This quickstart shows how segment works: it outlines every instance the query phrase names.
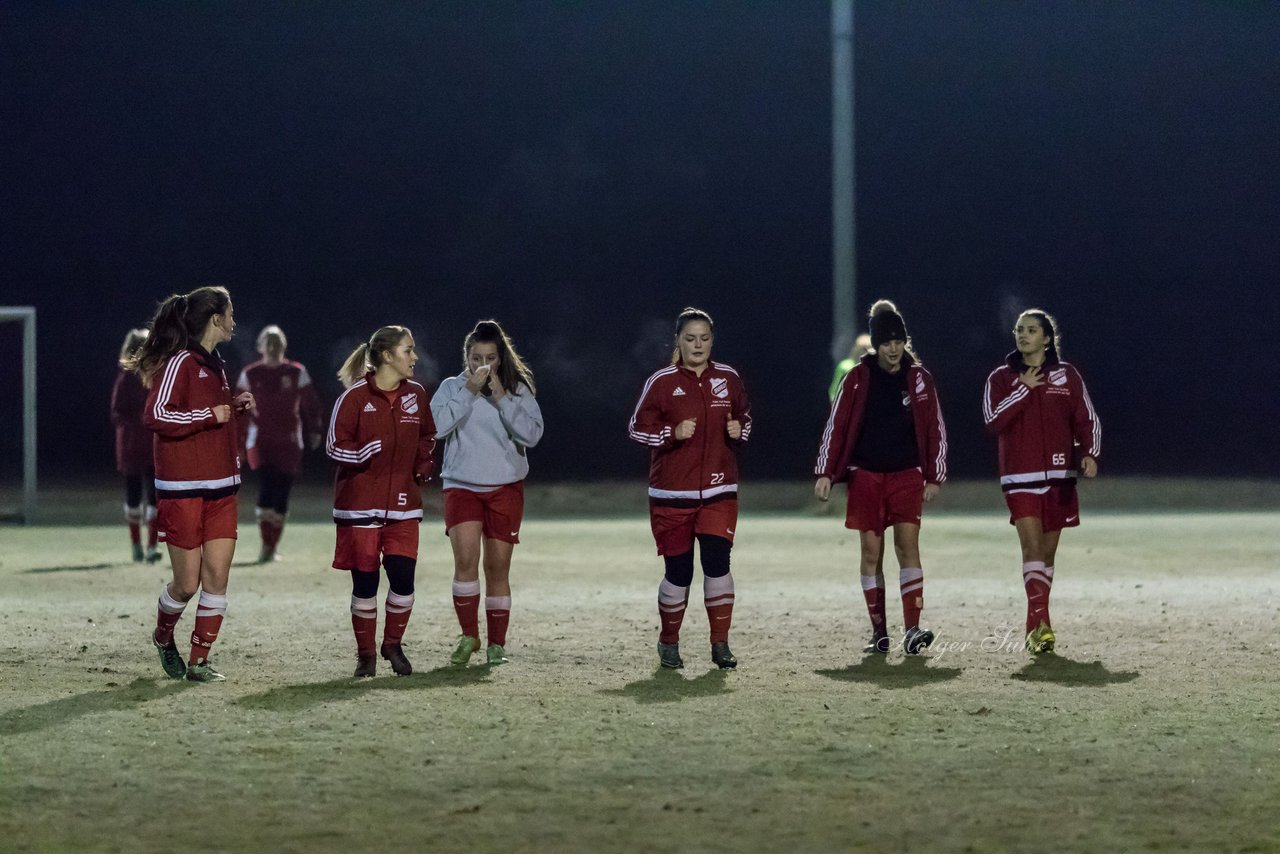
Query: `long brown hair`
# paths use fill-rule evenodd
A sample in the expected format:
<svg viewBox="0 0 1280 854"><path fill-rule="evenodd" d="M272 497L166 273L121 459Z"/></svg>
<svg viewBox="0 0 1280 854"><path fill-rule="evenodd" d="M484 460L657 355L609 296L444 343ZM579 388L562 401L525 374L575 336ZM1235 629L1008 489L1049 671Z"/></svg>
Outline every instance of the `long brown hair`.
<svg viewBox="0 0 1280 854"><path fill-rule="evenodd" d="M338 378L348 387L354 384L371 371L375 370L386 361L386 354L392 352L406 336L413 336L407 326L389 325L380 328L372 335L368 342L360 344L346 359L337 374Z"/></svg>
<svg viewBox="0 0 1280 854"><path fill-rule="evenodd" d="M223 286L203 286L183 295L170 295L159 304L150 326L150 335L136 352L121 359L121 366L138 374L145 386L150 387L155 374L172 355L199 342L212 317L226 312L231 302L229 291Z"/></svg>
<svg viewBox="0 0 1280 854"><path fill-rule="evenodd" d="M480 320L464 340L464 367L468 364L471 347L477 343L491 343L496 345L499 359L498 376L502 385L509 393L518 394L518 383L523 383L531 394L536 394L533 373L516 350L510 338L496 319Z"/></svg>
<svg viewBox="0 0 1280 854"><path fill-rule="evenodd" d="M710 332L714 335L714 323L710 315L706 311L693 307L686 307L677 317L674 336L677 340L671 356L671 364L678 364L680 356L678 338L686 325L691 322L699 321L707 323Z"/></svg>

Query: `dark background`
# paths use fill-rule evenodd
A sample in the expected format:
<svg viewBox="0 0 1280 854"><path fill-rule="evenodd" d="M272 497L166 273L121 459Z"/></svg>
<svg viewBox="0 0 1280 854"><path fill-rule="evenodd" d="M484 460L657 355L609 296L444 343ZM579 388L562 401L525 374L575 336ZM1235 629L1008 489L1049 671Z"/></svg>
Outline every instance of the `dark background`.
<svg viewBox="0 0 1280 854"><path fill-rule="evenodd" d="M234 370L251 359L252 338L263 323L280 323L331 403L340 359L381 323L406 323L442 374L459 369L461 336L483 315L502 319L536 370L548 431L532 462L538 480L644 476L645 450L626 441L626 423L644 378L666 360L674 316L686 303L705 307L717 320L716 357L739 368L757 405L746 477L807 477L824 420L830 368L830 42L828 2L21 4L0 5L0 303L39 308L41 471L78 476L112 469L107 403L120 339L168 293L216 282L231 288L241 332L223 351ZM1035 304L1058 314L1066 357L1081 367L1105 427L1103 473L1276 476L1280 373L1274 356L1280 262L1280 3L864 3L857 9L858 307L894 297L927 364L936 372L951 433L952 475L993 477L995 452L980 423L982 381L1011 345L1009 330L1019 308ZM0 470L10 483L20 470L19 326L0 329Z"/></svg>

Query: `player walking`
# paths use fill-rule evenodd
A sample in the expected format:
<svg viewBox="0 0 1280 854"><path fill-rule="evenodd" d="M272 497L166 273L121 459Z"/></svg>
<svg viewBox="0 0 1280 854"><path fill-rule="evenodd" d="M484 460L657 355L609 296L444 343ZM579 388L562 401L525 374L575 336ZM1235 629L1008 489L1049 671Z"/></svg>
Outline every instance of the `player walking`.
<svg viewBox="0 0 1280 854"><path fill-rule="evenodd" d="M125 337L118 360L120 367L113 386L110 408L112 422L115 428L115 456L117 469L125 479L125 494L124 513L130 536L133 560L153 562L160 560L156 519L152 435L142 420L148 392L137 373L123 367L140 349L150 333L147 328L129 330ZM147 525L147 541L145 553L142 543L141 528L144 517Z"/></svg>
<svg viewBox="0 0 1280 854"><path fill-rule="evenodd" d="M526 449L536 445L544 432L543 419L536 399L532 373L515 349L509 337L495 320L480 321L464 340L464 371L444 381L430 401L438 437L444 440L443 491L445 525L454 555L453 601L461 631L450 660L453 666L463 666L479 648L478 612L480 596L479 568L483 557L487 635L486 659L489 666L506 663L505 644L511 606L509 575L514 545L518 543L524 503L523 482L529 470Z"/></svg>
<svg viewBox="0 0 1280 854"><path fill-rule="evenodd" d="M261 538L260 563L273 561L284 529L292 483L299 472L304 446L304 430L307 446L314 450L321 444L323 427L319 399L306 368L301 363L284 358L288 340L279 326L270 325L263 328L257 339L257 351L263 357L242 370L236 389L252 392L257 405L252 417L244 420L244 443L250 467L258 473L259 485L256 512Z"/></svg>
<svg viewBox="0 0 1280 854"><path fill-rule="evenodd" d="M863 356L841 383L822 437L815 469L815 495L827 502L833 482L848 481L845 527L860 531L860 580L872 627L872 637L863 652L887 654L890 645L886 622L883 564L885 528L892 526L898 563L904 625L903 651L915 656L934 641L934 632L919 627L923 601L923 572L919 549L919 534L924 502L935 499L946 476L947 437L934 380L915 355L902 317L893 303L882 299L870 308L871 352Z"/></svg>
<svg viewBox="0 0 1280 854"><path fill-rule="evenodd" d="M136 354L124 360L125 367L136 372L150 390L144 410L144 423L154 434L154 457L159 536L167 544L174 579L161 590L153 641L167 676L199 682L223 681L224 677L210 664L209 655L227 609L227 583L237 537L237 500L240 478L235 415L253 412L255 402L248 392L233 397L216 345L231 340L235 327L231 297L224 287L201 287L187 294L167 297L159 306L151 325L151 334ZM186 604L200 590L190 657L185 665L172 637Z"/></svg>
<svg viewBox="0 0 1280 854"><path fill-rule="evenodd" d="M672 364L651 375L645 384L628 427L631 439L650 447L649 499L651 528L666 570L657 595L661 629L657 649L662 667L683 668L678 639L694 573L693 544L698 541L704 578L704 601L710 625L711 657L720 668L734 668L738 663L727 642L735 598L730 556L738 515L737 449L749 439L752 425L749 400L738 372L727 364L710 360L715 330L711 317L701 309L687 308L678 315Z"/></svg>
<svg viewBox="0 0 1280 854"><path fill-rule="evenodd" d="M1095 478L1101 447L1101 426L1082 378L1074 366L1060 360L1055 320L1041 309L1023 311L1013 330L1016 348L987 378L984 399L984 417L987 427L998 436L999 473L1007 505L1021 545L1023 581L1027 597L1026 648L1034 655L1053 651L1056 639L1049 616L1049 599L1053 578L1056 551L1062 529L1079 525L1076 473Z"/></svg>
<svg viewBox="0 0 1280 854"><path fill-rule="evenodd" d="M380 652L398 676L412 674L412 667L401 645L414 603L414 580L419 540L419 528L423 515L420 485L430 478L435 429L423 387L411 379L417 359L412 332L403 326L384 326L351 353L338 373L347 388L335 404L327 434L326 452L337 464L333 515L337 528L333 568L352 573L351 615L357 650L356 678L376 675L377 597L380 565L386 570L390 589L385 602L385 624Z"/></svg>

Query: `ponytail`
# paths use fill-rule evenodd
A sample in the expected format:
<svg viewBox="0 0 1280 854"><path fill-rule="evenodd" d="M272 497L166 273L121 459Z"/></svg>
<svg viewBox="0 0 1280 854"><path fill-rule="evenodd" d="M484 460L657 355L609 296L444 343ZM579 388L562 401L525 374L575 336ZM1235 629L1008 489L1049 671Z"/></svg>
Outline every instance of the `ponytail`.
<svg viewBox="0 0 1280 854"><path fill-rule="evenodd" d="M221 286L203 286L183 295L171 295L160 302L150 325L150 334L140 348L131 355L120 359L122 368L136 372L145 386L150 387L156 373L174 354L200 341L212 317L216 314L224 314L229 308L231 300L228 290Z"/></svg>
<svg viewBox="0 0 1280 854"><path fill-rule="evenodd" d="M348 387L357 382L368 373L377 369L385 360L384 354L391 352L407 336L413 336L407 326L389 325L380 328L373 334L367 343L362 343L347 357L338 373L338 378Z"/></svg>
<svg viewBox="0 0 1280 854"><path fill-rule="evenodd" d="M367 374L370 369L368 362L369 344L361 343L347 358L343 363L337 374L338 378L345 386L349 387Z"/></svg>

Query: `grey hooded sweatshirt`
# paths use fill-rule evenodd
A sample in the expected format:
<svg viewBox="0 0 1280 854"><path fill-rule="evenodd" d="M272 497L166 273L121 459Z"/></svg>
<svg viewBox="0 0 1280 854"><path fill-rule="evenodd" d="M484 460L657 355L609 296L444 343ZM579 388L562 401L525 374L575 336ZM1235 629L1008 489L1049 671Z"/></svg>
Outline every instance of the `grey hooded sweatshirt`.
<svg viewBox="0 0 1280 854"><path fill-rule="evenodd" d="M431 400L430 408L437 428L437 440L444 442L444 460L441 474L443 488L462 488L478 492L491 491L503 485L524 480L529 469L525 448L536 446L545 428L536 398L522 382L514 392L508 391L500 400L473 393L466 388L466 372L443 381Z"/></svg>

